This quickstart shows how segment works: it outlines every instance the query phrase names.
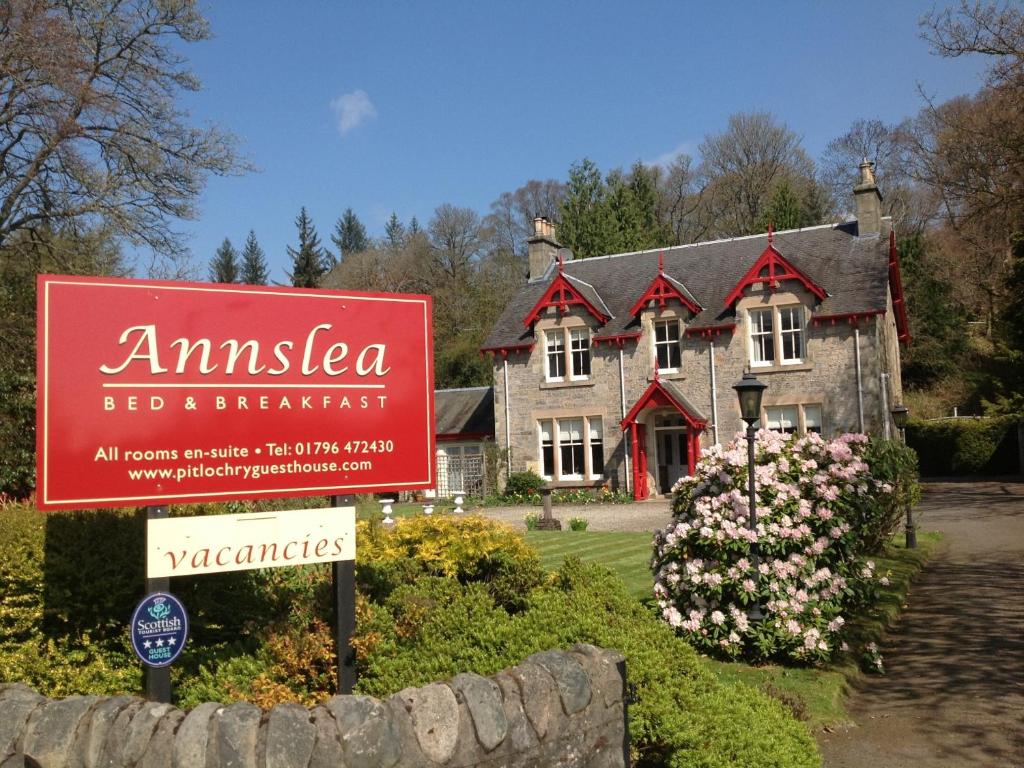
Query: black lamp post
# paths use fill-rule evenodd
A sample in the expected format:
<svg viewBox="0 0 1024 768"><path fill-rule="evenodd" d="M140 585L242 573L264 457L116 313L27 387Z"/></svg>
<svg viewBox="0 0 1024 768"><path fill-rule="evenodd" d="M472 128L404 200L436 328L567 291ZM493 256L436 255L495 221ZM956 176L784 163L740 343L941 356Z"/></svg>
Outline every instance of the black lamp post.
<svg viewBox="0 0 1024 768"><path fill-rule="evenodd" d="M742 420L747 424L748 460L749 528L756 534L757 528L755 482L755 440L756 430L754 424L759 421L762 396L767 385L761 382L751 373L746 372L740 382L733 386L738 396ZM755 588L755 602L748 615L751 620L760 620L764 618L757 597L759 590L759 544L755 539L750 547Z"/></svg>
<svg viewBox="0 0 1024 768"><path fill-rule="evenodd" d="M903 405L897 405L892 408L891 413L894 423L900 434L901 442L905 445L905 428L907 424L909 413L909 409ZM905 523L906 548L916 548L916 530L913 523L911 506L908 503L906 511L906 525Z"/></svg>

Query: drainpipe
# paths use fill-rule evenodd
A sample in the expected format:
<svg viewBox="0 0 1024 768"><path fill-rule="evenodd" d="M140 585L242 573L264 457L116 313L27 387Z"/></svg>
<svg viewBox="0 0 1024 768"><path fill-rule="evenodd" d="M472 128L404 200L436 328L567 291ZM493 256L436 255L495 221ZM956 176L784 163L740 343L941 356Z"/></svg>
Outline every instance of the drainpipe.
<svg viewBox="0 0 1024 768"><path fill-rule="evenodd" d="M718 429L717 394L715 364L715 353L714 342L710 340L710 355L709 359L710 371L711 392L712 414L712 425L714 441L715 446L719 444Z"/></svg>
<svg viewBox="0 0 1024 768"><path fill-rule="evenodd" d="M621 420L626 417L626 406L624 376L624 354L622 346L620 341L619 348L620 395ZM628 440L623 432L623 445L625 465L625 475L626 491L628 494L631 490L630 459L628 445Z"/></svg>
<svg viewBox="0 0 1024 768"><path fill-rule="evenodd" d="M510 428L510 400L507 356L503 360L504 394L505 426L506 438L506 454L507 476L510 476L512 472L511 457Z"/></svg>
<svg viewBox="0 0 1024 768"><path fill-rule="evenodd" d="M890 440L890 410L888 400L888 385L889 373L880 373L882 402L883 408L883 419L885 439Z"/></svg>
<svg viewBox="0 0 1024 768"><path fill-rule="evenodd" d="M863 394L862 375L859 338L860 340L859 328L855 327L854 331L855 347L855 361L858 410L858 423L860 432L864 433L865 429L864 422L864 411Z"/></svg>

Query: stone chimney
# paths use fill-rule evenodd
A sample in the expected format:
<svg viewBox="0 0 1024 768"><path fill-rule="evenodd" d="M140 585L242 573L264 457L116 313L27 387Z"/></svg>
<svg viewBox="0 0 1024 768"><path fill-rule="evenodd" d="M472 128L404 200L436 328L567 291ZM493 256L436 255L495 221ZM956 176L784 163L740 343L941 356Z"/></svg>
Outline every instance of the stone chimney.
<svg viewBox="0 0 1024 768"><path fill-rule="evenodd" d="M881 233L882 204L882 196L878 188L873 169L874 164L865 158L859 166L860 172L860 182L854 188L856 215L858 223L858 236L877 235Z"/></svg>
<svg viewBox="0 0 1024 768"><path fill-rule="evenodd" d="M561 247L555 239L555 225L545 217L537 217L533 219L534 233L528 240L529 272L528 281L533 282L542 278L551 264L556 260L558 252Z"/></svg>

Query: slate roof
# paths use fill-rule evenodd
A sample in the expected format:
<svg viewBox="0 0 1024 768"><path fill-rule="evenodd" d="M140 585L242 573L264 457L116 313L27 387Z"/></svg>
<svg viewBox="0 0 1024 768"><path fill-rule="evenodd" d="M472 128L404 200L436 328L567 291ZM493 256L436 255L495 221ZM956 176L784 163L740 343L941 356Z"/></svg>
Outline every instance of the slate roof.
<svg viewBox="0 0 1024 768"><path fill-rule="evenodd" d="M602 299L612 318L593 333L596 338L639 332L639 321L628 313L658 273L659 254L663 254L665 274L683 286L704 310L687 323L688 329L729 326L735 322L734 309L724 306L724 299L767 248L767 234L646 251L567 261L563 271L575 286L583 282ZM814 310L813 316L886 311L888 280L888 237L877 235L858 237L856 221L774 233L774 245L778 252L829 294ZM525 285L509 302L484 344L483 349L496 349L526 345L534 341L533 329L524 329L522 322L550 284L558 268L553 264L543 279ZM888 219L883 219L883 231L887 232Z"/></svg>
<svg viewBox="0 0 1024 768"><path fill-rule="evenodd" d="M692 404L675 382L668 380L658 382L678 403L684 407L693 418L701 421L708 422L708 418L698 409Z"/></svg>
<svg viewBox="0 0 1024 768"><path fill-rule="evenodd" d="M435 390L435 434L439 436L473 435L494 435L495 429L494 422L493 387L474 387L470 388L439 390Z"/></svg>

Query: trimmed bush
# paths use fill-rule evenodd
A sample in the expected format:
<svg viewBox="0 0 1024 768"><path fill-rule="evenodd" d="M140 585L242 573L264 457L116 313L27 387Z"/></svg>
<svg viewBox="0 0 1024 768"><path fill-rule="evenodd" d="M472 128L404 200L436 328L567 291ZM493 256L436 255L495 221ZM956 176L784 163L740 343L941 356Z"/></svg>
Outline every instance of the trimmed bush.
<svg viewBox="0 0 1024 768"><path fill-rule="evenodd" d="M966 419L947 419L926 422L910 421L906 431L907 444L918 453L921 474L926 477L1016 474L1020 472L1017 424L1021 416L1003 416L992 418Z"/></svg>
<svg viewBox="0 0 1024 768"><path fill-rule="evenodd" d="M362 592L372 601L381 602L396 588L425 576L443 576L463 583L482 582L501 605L514 610L523 605L529 592L543 580L543 571L538 557L509 526L475 515L460 516L432 515L401 520L392 530L362 522L358 526L357 581Z"/></svg>
<svg viewBox="0 0 1024 768"><path fill-rule="evenodd" d="M879 514L877 506L894 507L892 485L872 478L866 461L867 437L850 433L828 443L815 433L799 438L761 429L756 436L757 533L748 526L748 441L741 435L730 446L709 448L698 464L694 476L682 478L675 488L674 520L655 536L654 591L664 619L698 649L728 658L773 659L814 663L829 659L839 647L846 611L871 599L874 593L873 565L860 559ZM756 579L750 547L756 540L761 556ZM748 617L755 604L766 616L758 622Z"/></svg>
<svg viewBox="0 0 1024 768"><path fill-rule="evenodd" d="M529 498L535 495L539 495L541 490L545 484L544 479L535 472L531 471L524 471L510 474L506 482L503 495L510 498Z"/></svg>
<svg viewBox="0 0 1024 768"><path fill-rule="evenodd" d="M421 685L468 670L489 676L535 652L585 642L622 651L626 657L629 680L637 685L638 701L629 708L632 749L636 766L722 766L820 766L813 739L782 705L750 687L719 682L699 656L630 596L621 581L603 568L571 559L556 573L551 584L534 592L527 610L512 616L497 606L480 584L462 585L446 579L431 579L396 590L382 606L366 606L359 619L360 665L359 692L383 697L409 686Z"/></svg>

